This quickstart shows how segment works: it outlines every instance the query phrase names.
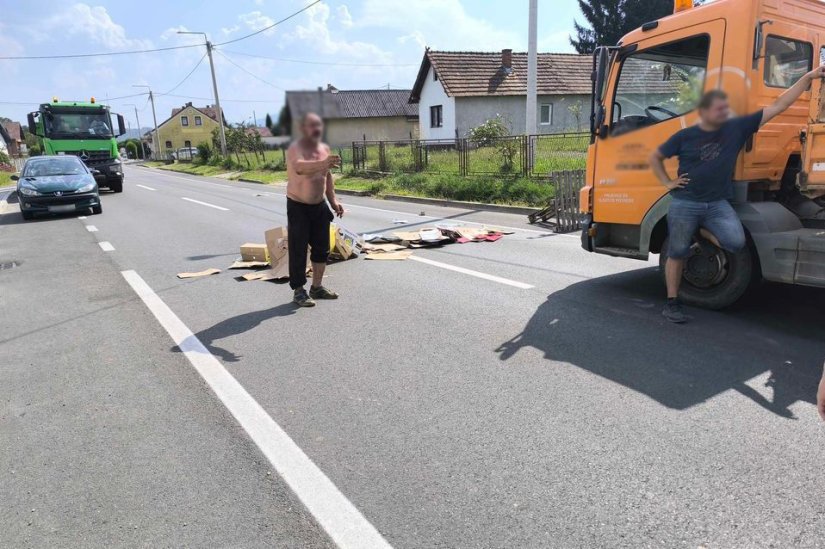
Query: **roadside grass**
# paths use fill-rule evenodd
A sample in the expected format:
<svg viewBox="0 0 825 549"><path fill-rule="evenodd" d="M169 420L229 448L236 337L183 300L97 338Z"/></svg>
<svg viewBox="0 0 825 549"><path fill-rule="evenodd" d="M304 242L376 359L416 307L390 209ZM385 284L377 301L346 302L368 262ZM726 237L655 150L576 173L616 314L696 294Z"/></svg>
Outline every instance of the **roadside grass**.
<svg viewBox="0 0 825 549"><path fill-rule="evenodd" d="M264 184L272 184L284 182L286 181L286 170L250 170L242 172L239 176L233 179L241 179L258 182Z"/></svg>
<svg viewBox="0 0 825 549"><path fill-rule="evenodd" d="M554 187L548 182L519 178L502 178L491 176L481 176L468 178L447 174L429 174L420 173L394 175L378 178L370 178L352 174L345 175L336 180L336 188L359 191L365 191L377 195L393 194L474 202L541 207L545 205L555 194Z"/></svg>
<svg viewBox="0 0 825 549"><path fill-rule="evenodd" d="M0 171L0 187L12 186L15 183L10 179L14 172L10 172Z"/></svg>
<svg viewBox="0 0 825 549"><path fill-rule="evenodd" d="M196 175L208 176L212 176L238 170L224 168L221 166L204 165L184 162L184 163L176 162L172 164L166 164L162 162L147 162L146 165L165 170Z"/></svg>

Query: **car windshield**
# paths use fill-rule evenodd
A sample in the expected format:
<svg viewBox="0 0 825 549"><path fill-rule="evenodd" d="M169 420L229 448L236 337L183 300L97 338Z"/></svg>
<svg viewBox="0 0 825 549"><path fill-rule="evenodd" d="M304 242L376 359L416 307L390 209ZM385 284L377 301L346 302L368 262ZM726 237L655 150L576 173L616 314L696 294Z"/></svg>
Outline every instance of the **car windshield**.
<svg viewBox="0 0 825 549"><path fill-rule="evenodd" d="M47 136L53 138L66 138L79 137L89 139L108 139L113 137L110 115L102 110L88 113L65 113L55 112L46 116L46 126Z"/></svg>
<svg viewBox="0 0 825 549"><path fill-rule="evenodd" d="M39 159L28 162L22 174L24 178L33 177L55 176L66 175L81 175L86 173L86 169L80 161L73 157L54 157L47 159Z"/></svg>

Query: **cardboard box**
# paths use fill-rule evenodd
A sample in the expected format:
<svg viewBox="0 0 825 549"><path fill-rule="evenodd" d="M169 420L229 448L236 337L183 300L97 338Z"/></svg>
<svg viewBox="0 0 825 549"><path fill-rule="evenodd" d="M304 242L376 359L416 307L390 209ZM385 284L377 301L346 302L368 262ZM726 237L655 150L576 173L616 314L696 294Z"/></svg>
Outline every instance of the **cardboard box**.
<svg viewBox="0 0 825 549"><path fill-rule="evenodd" d="M266 244L248 243L242 245L240 249L241 259L244 262L269 262L270 260L268 256Z"/></svg>
<svg viewBox="0 0 825 549"><path fill-rule="evenodd" d="M285 227L278 227L267 231L264 234L271 269L264 272L276 279L289 277L288 237L287 230Z"/></svg>

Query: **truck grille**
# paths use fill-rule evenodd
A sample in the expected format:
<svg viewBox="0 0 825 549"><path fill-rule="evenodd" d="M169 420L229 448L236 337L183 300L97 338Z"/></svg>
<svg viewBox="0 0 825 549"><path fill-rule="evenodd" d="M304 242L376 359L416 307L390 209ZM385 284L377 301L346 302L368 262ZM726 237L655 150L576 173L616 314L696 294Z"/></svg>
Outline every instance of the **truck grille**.
<svg viewBox="0 0 825 549"><path fill-rule="evenodd" d="M91 166L111 163L114 159L110 155L109 151L67 151L67 154L73 154L83 159L86 165Z"/></svg>

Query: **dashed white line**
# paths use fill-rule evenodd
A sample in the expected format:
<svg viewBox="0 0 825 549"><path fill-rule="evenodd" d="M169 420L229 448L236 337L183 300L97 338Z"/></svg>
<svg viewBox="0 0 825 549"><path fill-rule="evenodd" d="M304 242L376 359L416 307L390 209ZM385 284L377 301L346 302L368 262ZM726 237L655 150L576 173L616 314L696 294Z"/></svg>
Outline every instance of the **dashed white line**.
<svg viewBox="0 0 825 549"><path fill-rule="evenodd" d="M98 228L96 226L92 225L86 225L86 228L88 232L98 232Z"/></svg>
<svg viewBox="0 0 825 549"><path fill-rule="evenodd" d="M341 548L365 548L390 549L390 545L376 529L243 387L134 270L122 271L122 275L145 304L191 364L266 457L279 474L334 542Z"/></svg>
<svg viewBox="0 0 825 549"><path fill-rule="evenodd" d="M534 287L532 285L497 276L444 263L413 255L409 259L437 267L491 281L510 286L522 289L530 289Z"/></svg>
<svg viewBox="0 0 825 549"><path fill-rule="evenodd" d="M87 216L78 216L78 218L76 219L83 220L87 219Z"/></svg>
<svg viewBox="0 0 825 549"><path fill-rule="evenodd" d="M186 197L181 197L183 200L198 204L209 207L219 210L224 211L230 211L228 210L230 209L219 206L205 202Z"/></svg>
<svg viewBox="0 0 825 549"><path fill-rule="evenodd" d="M156 191L156 189L145 185L140 184L136 184L136 186L150 191Z"/></svg>
<svg viewBox="0 0 825 549"><path fill-rule="evenodd" d="M98 243L101 249L106 252L110 252L115 250L114 246L109 242L107 241L102 241Z"/></svg>

